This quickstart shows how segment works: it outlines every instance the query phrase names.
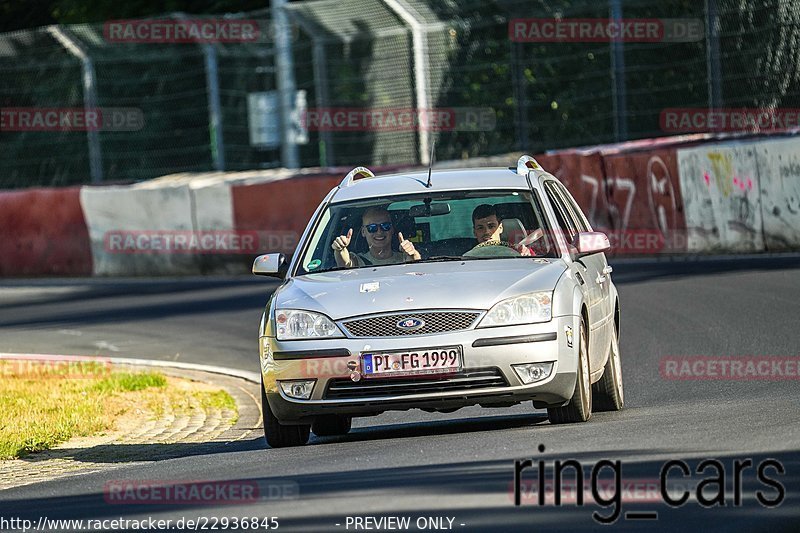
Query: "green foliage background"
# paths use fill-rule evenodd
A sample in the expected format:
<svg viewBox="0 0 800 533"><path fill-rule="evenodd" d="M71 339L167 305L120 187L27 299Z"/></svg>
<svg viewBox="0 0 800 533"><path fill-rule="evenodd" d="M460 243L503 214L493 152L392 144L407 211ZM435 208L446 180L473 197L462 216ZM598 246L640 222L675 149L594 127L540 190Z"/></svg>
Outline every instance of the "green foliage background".
<svg viewBox="0 0 800 533"><path fill-rule="evenodd" d="M454 159L521 151L536 153L545 150L661 136L659 117L664 108L709 106L709 43L624 43L627 137L621 140L615 128L613 50L609 43L515 43L509 39L508 22L515 18L609 18L609 2L604 0L405 0L433 12L442 26L428 35L432 64L432 107L489 107L496 113L496 127L490 131L437 132L437 160ZM90 46L96 65L101 106L141 107L148 121L147 132L101 134L104 173L108 182L137 181L175 172L211 170L212 163L203 52L200 46L160 45L156 48L138 45ZM188 1L33 0L28 2L0 0L0 34L0 54L0 106L82 106L81 63L58 47L43 30L16 31L51 24L69 24L78 36L93 23L96 32L106 20L157 16L173 12L204 15L258 11L268 27L267 1ZM624 18L691 18L706 22L706 4L716 2L719 18L720 107L800 107L800 2L771 0L623 0ZM412 63L408 37L385 41L361 7L378 0L322 0L321 13L344 13L360 31L352 41L326 44L331 106L414 105ZM279 150L255 149L249 145L246 93L276 89L271 46L217 46L227 166L231 170L278 166ZM0 188L87 183L89 178L85 133L0 132ZM367 133L338 134L333 140L334 158L323 157L320 133L310 132L310 143L301 147L301 165L370 165L418 162L415 135L384 137ZM310 107L316 100L310 34L295 28L294 51L296 86L306 90ZM399 54L395 63L387 62L387 53ZM403 67L386 72L392 63Z"/></svg>

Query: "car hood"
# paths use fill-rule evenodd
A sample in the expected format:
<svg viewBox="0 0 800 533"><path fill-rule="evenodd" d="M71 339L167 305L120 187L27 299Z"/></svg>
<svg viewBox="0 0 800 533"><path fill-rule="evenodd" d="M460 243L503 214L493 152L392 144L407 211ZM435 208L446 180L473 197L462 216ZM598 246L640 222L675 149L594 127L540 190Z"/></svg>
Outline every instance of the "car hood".
<svg viewBox="0 0 800 533"><path fill-rule="evenodd" d="M282 309L301 309L322 312L336 321L352 316L384 312L429 309L476 309L487 310L500 300L527 292L553 290L566 267L560 259L494 259L429 263L417 263L336 271L300 276L287 281L275 295L276 307Z"/></svg>

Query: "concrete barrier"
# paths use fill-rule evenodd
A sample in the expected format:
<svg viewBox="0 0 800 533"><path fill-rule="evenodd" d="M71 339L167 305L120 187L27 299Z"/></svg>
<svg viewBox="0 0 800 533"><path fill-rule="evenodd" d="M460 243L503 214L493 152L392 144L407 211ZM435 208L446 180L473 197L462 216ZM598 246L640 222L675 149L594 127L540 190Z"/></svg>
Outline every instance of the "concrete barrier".
<svg viewBox="0 0 800 533"><path fill-rule="evenodd" d="M89 231L95 275L110 276L184 274L197 273L200 269L194 254L166 253L162 241L156 247L154 239L139 239L143 232L170 232L195 230L192 214L192 198L187 185L153 187L145 185L85 187L81 190L80 198Z"/></svg>
<svg viewBox="0 0 800 533"><path fill-rule="evenodd" d="M757 143L755 148L758 165L763 223L764 243L767 251L800 250L800 139L792 138L788 139L766 141Z"/></svg>
<svg viewBox="0 0 800 533"><path fill-rule="evenodd" d="M267 252L293 253L311 214L325 195L339 183L349 168L189 174L173 175L134 185L0 192L0 275L161 275L248 272L254 256ZM608 232L617 254L744 252L796 250L800 247L800 138L759 138L721 141L709 135L693 135L558 151L534 156L546 170L560 178L576 199L596 229ZM443 162L441 168L512 165L519 153L490 159ZM401 170L394 167L373 169L377 174ZM197 246L177 246L190 240Z"/></svg>
<svg viewBox="0 0 800 533"><path fill-rule="evenodd" d="M276 252L292 254L311 216L327 193L341 182L344 176L339 174L331 175L324 174L316 176L297 177L290 180L275 182L252 184L234 185L231 192L233 207L234 228L238 231L257 231L261 235L259 253Z"/></svg>
<svg viewBox="0 0 800 533"><path fill-rule="evenodd" d="M678 150L678 163L681 188L683 193L689 252L751 252L764 250L763 228L761 207L760 180L756 162L754 142L732 142Z"/></svg>
<svg viewBox="0 0 800 533"><path fill-rule="evenodd" d="M79 187L51 189L37 189L0 192L0 276L60 275L65 276L88 275L92 273L92 258L89 248L89 236L79 202Z"/></svg>
<svg viewBox="0 0 800 533"><path fill-rule="evenodd" d="M686 225L683 210L683 199L678 175L677 154L675 148L663 148L652 151L628 153L604 156L604 165L606 173L606 189L608 196L609 213L612 220L612 241L615 253L624 254L646 254L682 252L686 250Z"/></svg>

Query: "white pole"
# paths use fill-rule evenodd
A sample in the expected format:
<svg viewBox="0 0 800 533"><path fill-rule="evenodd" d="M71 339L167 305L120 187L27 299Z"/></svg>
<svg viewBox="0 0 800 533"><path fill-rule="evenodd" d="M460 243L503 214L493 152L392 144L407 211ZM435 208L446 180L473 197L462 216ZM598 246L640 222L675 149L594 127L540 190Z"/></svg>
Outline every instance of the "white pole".
<svg viewBox="0 0 800 533"><path fill-rule="evenodd" d="M425 24L416 18L404 4L397 0L383 0L386 5L412 29L412 41L414 61L415 87L417 110L418 114L430 112L429 90L429 63L427 49L427 36L425 30ZM418 131L419 141L419 157L421 165L428 165L430 161L429 147L430 143L430 133L426 127L419 127ZM422 116L418 122L422 125Z"/></svg>

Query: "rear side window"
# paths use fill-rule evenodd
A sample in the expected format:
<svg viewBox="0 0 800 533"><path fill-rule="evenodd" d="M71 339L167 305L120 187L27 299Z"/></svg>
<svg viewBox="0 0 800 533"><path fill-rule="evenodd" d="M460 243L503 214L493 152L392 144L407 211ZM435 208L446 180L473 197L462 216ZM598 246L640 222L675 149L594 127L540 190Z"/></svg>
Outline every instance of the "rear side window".
<svg viewBox="0 0 800 533"><path fill-rule="evenodd" d="M547 196L553 207L560 230L564 232L566 239L569 243L573 242L578 230L574 222L570 216L564 201L557 192L554 186L556 182L548 181L544 183Z"/></svg>
<svg viewBox="0 0 800 533"><path fill-rule="evenodd" d="M581 231L591 231L591 229L582 213L582 212L572 196L561 183L552 182L557 189L559 190L570 213L575 223L575 226Z"/></svg>

